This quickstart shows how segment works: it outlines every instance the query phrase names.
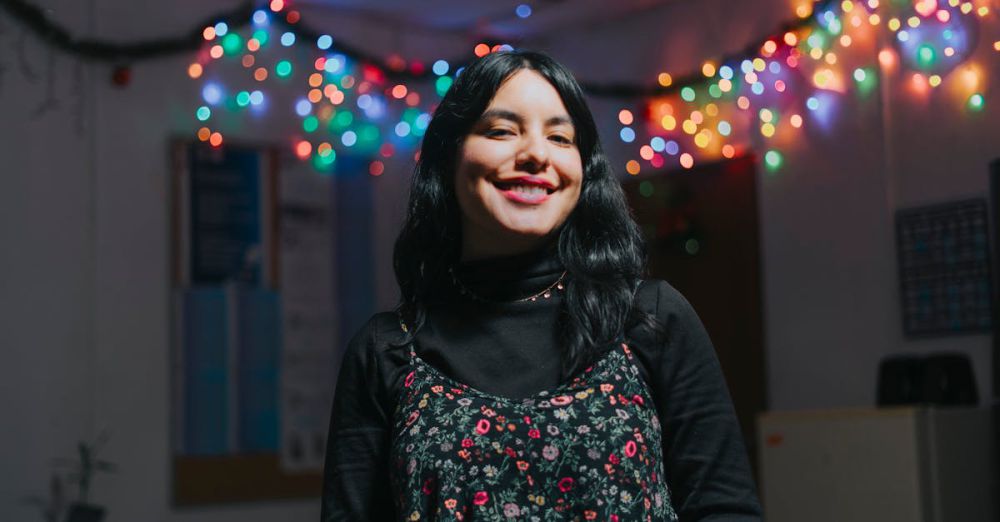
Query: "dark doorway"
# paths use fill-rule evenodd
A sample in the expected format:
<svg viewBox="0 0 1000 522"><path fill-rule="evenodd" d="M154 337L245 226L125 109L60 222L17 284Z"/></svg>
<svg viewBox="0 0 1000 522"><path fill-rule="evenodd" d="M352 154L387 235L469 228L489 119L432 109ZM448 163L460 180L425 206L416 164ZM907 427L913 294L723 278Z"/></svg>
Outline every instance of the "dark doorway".
<svg viewBox="0 0 1000 522"><path fill-rule="evenodd" d="M629 179L623 185L631 206L648 242L650 277L668 281L688 299L702 320L712 340L725 375L753 465L757 470L755 417L766 408L766 385L763 352L763 316L755 158L746 156L679 172L660 172L647 177Z"/></svg>

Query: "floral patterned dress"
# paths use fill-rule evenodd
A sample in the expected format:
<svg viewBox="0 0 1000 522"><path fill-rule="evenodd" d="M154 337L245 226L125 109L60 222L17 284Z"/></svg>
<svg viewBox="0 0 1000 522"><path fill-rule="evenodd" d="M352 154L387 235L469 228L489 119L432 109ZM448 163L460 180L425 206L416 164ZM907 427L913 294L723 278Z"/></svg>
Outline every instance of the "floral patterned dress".
<svg viewBox="0 0 1000 522"><path fill-rule="evenodd" d="M677 521L663 471L661 428L647 386L634 365L632 352L623 342L564 385L518 401L482 392L450 378L419 358L410 344L410 371L405 378L393 420L390 466L396 510L401 520L492 521Z"/></svg>

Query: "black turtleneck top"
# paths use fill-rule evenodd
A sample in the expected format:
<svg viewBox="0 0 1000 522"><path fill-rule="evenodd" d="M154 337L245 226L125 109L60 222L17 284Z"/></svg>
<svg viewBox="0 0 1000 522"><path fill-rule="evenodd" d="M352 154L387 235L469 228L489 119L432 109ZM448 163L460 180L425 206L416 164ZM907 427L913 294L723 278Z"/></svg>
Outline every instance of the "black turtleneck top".
<svg viewBox="0 0 1000 522"><path fill-rule="evenodd" d="M672 287L662 280L645 280L637 289L635 306L655 316L667 331L667 341L661 341L644 325L632 327L624 334L637 358L639 371L651 389L663 431L664 471L680 521L760 521L761 510L733 406L712 343L691 305ZM547 288L563 273L563 267L551 247L525 254L460 263L454 272L466 289L489 302L463 295L454 285L442 285L439 298L428 304L426 324L415 335L416 354L448 376L487 393L518 399L560 385L560 351L555 326L561 303L560 291L534 301L514 301ZM322 500L322 521L397 521L389 484L388 452L396 397L409 366L406 349L393 346L404 338L395 312L382 312L375 315L356 333L346 348L337 380L329 433Z"/></svg>

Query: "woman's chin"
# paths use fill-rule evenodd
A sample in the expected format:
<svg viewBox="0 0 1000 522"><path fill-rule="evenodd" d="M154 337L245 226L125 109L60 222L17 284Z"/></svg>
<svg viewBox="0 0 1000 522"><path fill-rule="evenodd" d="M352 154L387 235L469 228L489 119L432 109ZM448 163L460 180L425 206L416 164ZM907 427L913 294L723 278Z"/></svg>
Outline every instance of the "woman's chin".
<svg viewBox="0 0 1000 522"><path fill-rule="evenodd" d="M541 239L550 234L554 227L549 223L542 223L532 220L527 222L523 221L513 221L501 224L504 234L514 239L522 239L528 242Z"/></svg>

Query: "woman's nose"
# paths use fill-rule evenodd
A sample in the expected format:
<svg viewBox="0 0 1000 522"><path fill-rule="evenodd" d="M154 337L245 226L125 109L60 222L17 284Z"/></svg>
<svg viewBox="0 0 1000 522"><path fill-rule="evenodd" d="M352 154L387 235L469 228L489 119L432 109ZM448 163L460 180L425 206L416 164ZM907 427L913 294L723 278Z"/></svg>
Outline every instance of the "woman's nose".
<svg viewBox="0 0 1000 522"><path fill-rule="evenodd" d="M539 136L524 135L522 146L517 158L517 164L519 168L527 171L532 174L543 171L548 167L549 160L547 147L544 138Z"/></svg>

